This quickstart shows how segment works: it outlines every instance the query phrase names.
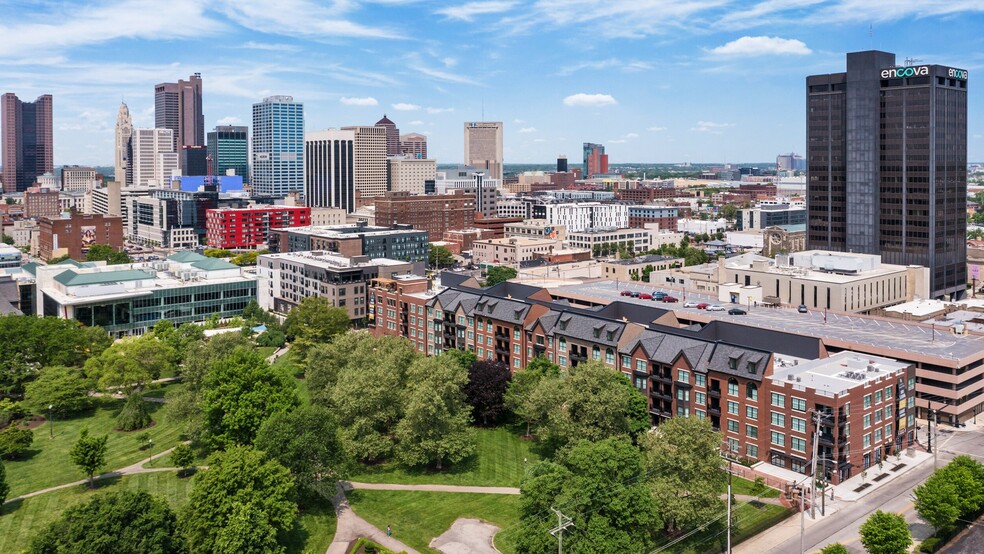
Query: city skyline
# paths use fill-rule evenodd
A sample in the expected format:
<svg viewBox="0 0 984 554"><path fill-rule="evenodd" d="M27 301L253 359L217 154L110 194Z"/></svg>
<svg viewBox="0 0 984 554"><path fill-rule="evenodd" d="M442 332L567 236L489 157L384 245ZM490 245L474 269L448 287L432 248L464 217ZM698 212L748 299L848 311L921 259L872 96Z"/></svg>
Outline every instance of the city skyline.
<svg viewBox="0 0 984 554"><path fill-rule="evenodd" d="M807 75L841 71L844 53L876 48L910 58L976 71L984 66L984 41L975 30L984 19L984 6L969 2L938 3L834 1L774 3L699 1L677 6L643 2L552 1L490 1L434 4L403 0L336 2L329 6L298 0L271 14L254 1L202 3L178 0L148 19L146 3L134 0L115 3L12 5L0 7L0 84L25 99L49 93L55 96L54 124L55 164L112 164L115 117L121 96L131 108L134 127L151 127L154 120L153 85L202 73L206 132L218 125L250 125L250 107L269 95L288 95L305 104L306 130L371 124L385 114L405 133L421 132L429 137L429 155L442 163L462 162L461 124L466 121L504 121L504 163L548 163L562 153L575 159L583 141L605 144L613 164L632 162L754 162L771 159L780 152L805 152L805 113L800 94ZM969 104L968 160L984 161L984 112L972 88Z"/></svg>

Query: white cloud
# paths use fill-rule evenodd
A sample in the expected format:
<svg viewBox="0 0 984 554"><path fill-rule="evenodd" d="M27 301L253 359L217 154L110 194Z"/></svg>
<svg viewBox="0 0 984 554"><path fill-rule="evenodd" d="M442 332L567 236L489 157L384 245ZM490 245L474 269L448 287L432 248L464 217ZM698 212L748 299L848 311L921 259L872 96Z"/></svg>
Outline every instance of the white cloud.
<svg viewBox="0 0 984 554"><path fill-rule="evenodd" d="M813 52L802 41L795 39L786 39L778 37L758 36L745 36L709 50L711 54L719 56L751 56L774 55L808 55Z"/></svg>
<svg viewBox="0 0 984 554"><path fill-rule="evenodd" d="M516 118L516 119L513 120L514 123L519 124L524 124L525 122L524 120Z"/></svg>
<svg viewBox="0 0 984 554"><path fill-rule="evenodd" d="M452 57L444 57L441 61L445 66L446 67L450 68L456 66L458 62L458 60Z"/></svg>
<svg viewBox="0 0 984 554"><path fill-rule="evenodd" d="M454 107L444 108L427 107L425 111L429 114L434 114L449 113L454 112Z"/></svg>
<svg viewBox="0 0 984 554"><path fill-rule="evenodd" d="M516 5L515 1L488 0L486 1L475 1L456 6L449 7L438 10L434 13L445 16L450 19L455 19L469 22L474 20L475 16L501 13L509 10Z"/></svg>
<svg viewBox="0 0 984 554"><path fill-rule="evenodd" d="M634 133L628 133L625 135L625 138L630 139L634 139L639 137L639 135L638 134L633 132Z"/></svg>
<svg viewBox="0 0 984 554"><path fill-rule="evenodd" d="M405 38L403 34L393 29L367 26L344 19L344 13L354 7L351 2L340 0L326 6L311 0L278 0L274 7L266 0L225 0L217 9L221 11L231 20L245 28L262 33L274 33L287 36L297 35L328 39L342 37L396 39Z"/></svg>
<svg viewBox="0 0 984 554"><path fill-rule="evenodd" d="M546 141L548 140L541 138L537 138L533 140L533 142L538 143L548 142Z"/></svg>
<svg viewBox="0 0 984 554"><path fill-rule="evenodd" d="M734 125L730 123L719 123L711 121L698 121L695 126L691 128L691 131L700 132L705 132L715 134L721 134L725 128L731 127Z"/></svg>
<svg viewBox="0 0 984 554"><path fill-rule="evenodd" d="M564 105L572 107L599 107L612 105L616 105L617 101L610 95L606 94L598 94L578 93L565 97L563 100Z"/></svg>
<svg viewBox="0 0 984 554"><path fill-rule="evenodd" d="M525 127L520 129L518 132L521 133L531 133L536 132L536 128L534 127Z"/></svg>
<svg viewBox="0 0 984 554"><path fill-rule="evenodd" d="M424 123L423 121L419 120L409 121L408 125L423 125Z"/></svg>
<svg viewBox="0 0 984 554"><path fill-rule="evenodd" d="M463 84L469 84L473 85L478 83L468 77L454 73L439 70L427 67L421 64L413 64L408 67L420 73L438 80L448 82Z"/></svg>
<svg viewBox="0 0 984 554"><path fill-rule="evenodd" d="M341 103L348 106L374 106L378 105L378 101L372 97L343 97L339 99Z"/></svg>
<svg viewBox="0 0 984 554"><path fill-rule="evenodd" d="M241 48L247 49L269 51L295 52L300 50L300 47L293 45L278 43L261 43L253 41L249 41L241 45Z"/></svg>
<svg viewBox="0 0 984 554"><path fill-rule="evenodd" d="M229 125L242 125L242 121L239 117L233 116L226 116L216 121L216 125L220 125L224 126Z"/></svg>
<svg viewBox="0 0 984 554"><path fill-rule="evenodd" d="M392 103L392 108L399 111L414 111L418 110L422 107L416 104L408 103Z"/></svg>
<svg viewBox="0 0 984 554"><path fill-rule="evenodd" d="M667 130L667 128L662 126L654 126L647 128L648 131L653 132L661 132Z"/></svg>

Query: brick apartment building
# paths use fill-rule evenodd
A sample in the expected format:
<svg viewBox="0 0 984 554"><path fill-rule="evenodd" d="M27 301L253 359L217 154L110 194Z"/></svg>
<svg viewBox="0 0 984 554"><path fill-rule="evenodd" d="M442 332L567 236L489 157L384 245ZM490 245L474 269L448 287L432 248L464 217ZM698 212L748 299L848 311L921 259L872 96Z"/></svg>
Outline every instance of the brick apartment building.
<svg viewBox="0 0 984 554"><path fill-rule="evenodd" d="M676 231L679 216L677 207L663 206L644 205L642 206L629 206L628 211L628 226L634 228L645 228L645 224L658 223L660 230Z"/></svg>
<svg viewBox="0 0 984 554"><path fill-rule="evenodd" d="M624 202L632 202L640 204L649 204L655 201L689 195L672 187L643 187L632 189L619 189L615 191L617 199Z"/></svg>
<svg viewBox="0 0 984 554"><path fill-rule="evenodd" d="M90 246L97 244L109 245L118 250L124 247L122 217L97 214L85 215L73 212L68 218L41 218L39 222L39 257L46 260L66 254L76 260L83 260Z"/></svg>
<svg viewBox="0 0 984 554"><path fill-rule="evenodd" d="M23 199L25 217L31 219L38 219L43 217L54 218L58 217L61 212L60 193L58 190L54 189L35 187L30 187L24 193Z"/></svg>
<svg viewBox="0 0 984 554"><path fill-rule="evenodd" d="M311 221L311 208L294 206L256 206L247 208L219 208L206 210L206 242L212 248L233 249L253 248L267 243L271 229L307 226Z"/></svg>
<svg viewBox="0 0 984 554"><path fill-rule="evenodd" d="M368 286L369 326L376 335L405 336L419 351L431 355L452 349L475 351L477 358L498 360L517 372L538 355L567 368L592 359L624 374L648 398L650 414L655 425L671 417L705 417L724 434L726 445L748 461L764 461L802 473L809 471L816 428L811 421L812 414L820 413L818 461L833 484L855 475L914 441L914 412L907 409L914 401L915 372L911 364L854 352L843 352L815 360L826 353L820 340L716 321L697 331L675 327L672 313L658 307L618 301L589 309L556 302L547 290L510 282L483 290L459 276L450 276L451 286L439 292L428 290L427 279L414 276L372 280ZM774 354L771 348L777 343L800 356Z"/></svg>
<svg viewBox="0 0 984 554"><path fill-rule="evenodd" d="M384 196L375 198L375 223L380 226L391 226L399 224L410 225L417 229L427 232L430 241L439 241L447 230L464 229L474 227L476 204L474 195L458 192L454 194L436 195L412 195L406 192L388 192Z"/></svg>

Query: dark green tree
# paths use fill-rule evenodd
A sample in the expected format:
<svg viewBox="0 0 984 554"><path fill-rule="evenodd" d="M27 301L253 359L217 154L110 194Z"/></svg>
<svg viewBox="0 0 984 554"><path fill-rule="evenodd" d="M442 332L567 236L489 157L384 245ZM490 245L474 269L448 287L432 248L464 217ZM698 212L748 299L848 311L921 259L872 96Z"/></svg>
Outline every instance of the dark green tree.
<svg viewBox="0 0 984 554"><path fill-rule="evenodd" d="M0 316L0 395L17 396L23 394L26 383L37 377L40 368L57 365L71 367L81 367L89 357L98 355L113 342L104 330L97 327L85 328L77 320L19 315Z"/></svg>
<svg viewBox="0 0 984 554"><path fill-rule="evenodd" d="M485 360L472 363L468 369L468 380L463 388L466 401L472 408L472 414L484 425L495 424L498 420L500 415L506 411L504 396L511 380L512 374L508 366L502 362L491 360Z"/></svg>
<svg viewBox="0 0 984 554"><path fill-rule="evenodd" d="M850 554L850 551L846 547L839 543L835 543L826 546L821 549L820 554Z"/></svg>
<svg viewBox="0 0 984 554"><path fill-rule="evenodd" d="M201 405L204 418L205 438L213 445L219 447L235 444L248 445L252 443L261 424L273 414L289 411L299 404L295 384L291 378L275 370L257 352L236 349L227 358L214 362L205 378Z"/></svg>
<svg viewBox="0 0 984 554"><path fill-rule="evenodd" d="M108 265L115 265L132 263L132 260L126 252L118 250L109 245L101 244L95 244L90 247L86 253L86 257L85 261L91 262L102 261L106 261Z"/></svg>
<svg viewBox="0 0 984 554"><path fill-rule="evenodd" d="M33 442L33 431L29 429L18 428L13 422L8 427L0 431L0 459L5 459L12 460L20 458L29 448Z"/></svg>
<svg viewBox="0 0 984 554"><path fill-rule="evenodd" d="M140 337L125 339L112 345L97 357L90 358L85 365L85 374L96 381L99 387L104 389L119 388L129 391L140 390L151 381L158 378L161 374L173 372L178 361L177 354L173 347L151 334Z"/></svg>
<svg viewBox="0 0 984 554"><path fill-rule="evenodd" d="M522 419L526 424L526 435L530 436L531 426L544 420L547 414L543 409L544 405L540 397L535 394L541 380L545 378L557 379L550 387L559 387L560 367L542 356L538 356L529 363L525 369L516 373L513 377L504 396L505 406Z"/></svg>
<svg viewBox="0 0 984 554"><path fill-rule="evenodd" d="M277 540L277 531L262 511L257 510L254 505L236 502L233 507L227 523L218 534L212 554L237 554L247 552L270 554L281 554L286 551L285 547L279 544Z"/></svg>
<svg viewBox="0 0 984 554"><path fill-rule="evenodd" d="M860 526L861 541L868 554L906 554L913 542L909 528L903 517L894 513L877 510Z"/></svg>
<svg viewBox="0 0 984 554"><path fill-rule="evenodd" d="M47 414L49 406L53 406L52 411L59 416L65 416L79 413L92 407L93 399L88 393L93 387L92 381L86 378L80 369L61 366L51 366L43 369L36 380L26 385L25 390L25 404L34 412L40 414Z"/></svg>
<svg viewBox="0 0 984 554"><path fill-rule="evenodd" d="M335 481L345 474L349 462L338 438L338 426L334 415L326 409L319 406L311 406L273 415L258 430L255 447L262 450L289 470L299 486L317 491L324 490L323 484L330 486L333 495Z"/></svg>
<svg viewBox="0 0 984 554"><path fill-rule="evenodd" d="M148 427L152 421L151 416L147 408L146 403L139 392L132 392L128 398L116 419L116 429L123 431L132 431Z"/></svg>
<svg viewBox="0 0 984 554"><path fill-rule="evenodd" d="M189 445L184 443L180 443L171 451L170 458L172 464L179 468L178 475L180 477L187 475L194 464L194 453Z"/></svg>
<svg viewBox="0 0 984 554"><path fill-rule="evenodd" d="M94 476L98 470L104 466L107 448L108 435L104 435L100 437L90 435L87 428L83 428L80 433L80 437L69 453L71 461L76 465L88 476L90 489L94 486Z"/></svg>
<svg viewBox="0 0 984 554"><path fill-rule="evenodd" d="M290 311L284 325L286 334L291 342L291 350L295 358L300 364L306 360L306 354L315 344L328 343L351 328L351 321L347 312L344 308L334 307L329 299L321 297L311 296L305 298L294 308Z"/></svg>
<svg viewBox="0 0 984 554"><path fill-rule="evenodd" d="M198 473L187 505L178 517L190 554L222 552L231 545L237 544L234 539L241 529L244 505L257 519L250 522L256 528L272 527L279 546L284 544L286 534L293 526L297 512L294 484L289 471L276 461L269 459L262 451L242 446L232 446L226 450L215 454L207 460L208 470ZM243 544L257 544L252 539Z"/></svg>
<svg viewBox="0 0 984 554"><path fill-rule="evenodd" d="M507 266L497 266L488 268L485 286L490 287L517 277L517 271L515 268Z"/></svg>
<svg viewBox="0 0 984 554"><path fill-rule="evenodd" d="M2 506L5 501L10 490L10 487L6 479L6 470L4 464L0 461L0 506Z"/></svg>
<svg viewBox="0 0 984 554"><path fill-rule="evenodd" d="M445 268L450 267L455 264L454 256L450 249L443 246L431 245L429 253L429 265L433 268Z"/></svg>
<svg viewBox="0 0 984 554"><path fill-rule="evenodd" d="M76 553L165 554L183 552L181 538L177 528L176 516L164 499L153 497L145 491L123 491L99 493L87 501L70 507L63 512L60 518L36 536L31 545L31 554Z"/></svg>

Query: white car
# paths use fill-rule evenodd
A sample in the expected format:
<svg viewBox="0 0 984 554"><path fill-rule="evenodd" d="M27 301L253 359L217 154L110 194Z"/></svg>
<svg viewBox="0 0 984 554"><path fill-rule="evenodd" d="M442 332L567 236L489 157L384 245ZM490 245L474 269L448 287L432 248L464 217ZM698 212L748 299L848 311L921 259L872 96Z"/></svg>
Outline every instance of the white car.
<svg viewBox="0 0 984 554"><path fill-rule="evenodd" d="M695 308L699 305L698 304L697 302L687 301L689 302L684 302L682 305L683 308Z"/></svg>
<svg viewBox="0 0 984 554"><path fill-rule="evenodd" d="M715 305L711 305L706 308L706 311L721 311L721 312L725 311L725 308L719 305L713 304Z"/></svg>

